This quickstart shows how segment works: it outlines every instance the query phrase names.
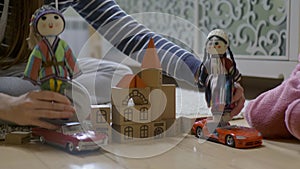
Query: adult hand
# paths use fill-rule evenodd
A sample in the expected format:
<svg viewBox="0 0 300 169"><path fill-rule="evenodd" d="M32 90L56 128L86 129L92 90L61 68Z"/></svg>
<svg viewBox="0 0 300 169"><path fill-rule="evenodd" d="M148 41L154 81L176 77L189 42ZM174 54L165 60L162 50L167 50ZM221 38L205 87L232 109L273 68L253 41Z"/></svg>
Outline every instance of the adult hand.
<svg viewBox="0 0 300 169"><path fill-rule="evenodd" d="M235 83L234 86L235 88L232 100L232 103L235 105L231 112L231 117L238 115L240 113L244 106L245 101L244 90L242 86L238 83Z"/></svg>
<svg viewBox="0 0 300 169"><path fill-rule="evenodd" d="M69 118L73 116L75 112L75 110L72 106L68 98L58 93L49 91L32 91L18 97L14 97L6 95L0 95L0 99L2 102L0 108L0 118L20 125L32 125L41 127L49 129L56 129L58 126L48 123L40 119L43 118L54 119Z"/></svg>

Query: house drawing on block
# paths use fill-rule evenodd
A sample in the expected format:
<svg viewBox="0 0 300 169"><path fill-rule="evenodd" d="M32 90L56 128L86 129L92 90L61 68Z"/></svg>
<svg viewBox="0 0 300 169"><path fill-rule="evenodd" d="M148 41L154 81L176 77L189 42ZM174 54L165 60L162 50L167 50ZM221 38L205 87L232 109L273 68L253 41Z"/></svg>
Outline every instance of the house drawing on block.
<svg viewBox="0 0 300 169"><path fill-rule="evenodd" d="M111 109L109 105L91 105L91 114L90 118L92 125L93 129L96 133L100 133L108 135L108 140L109 142L112 140L111 135L112 135L110 123L111 119L109 118L111 118L110 113L111 115Z"/></svg>
<svg viewBox="0 0 300 169"><path fill-rule="evenodd" d="M151 39L146 50L141 66L141 71L137 74L132 74L124 76L114 88L112 88L112 101L111 106L112 110L112 128L119 133L117 140L121 142L125 142L143 138L160 138L165 136L165 132L174 122L176 118L175 107L175 85L171 84L162 84L162 69L155 47L153 38Z"/></svg>

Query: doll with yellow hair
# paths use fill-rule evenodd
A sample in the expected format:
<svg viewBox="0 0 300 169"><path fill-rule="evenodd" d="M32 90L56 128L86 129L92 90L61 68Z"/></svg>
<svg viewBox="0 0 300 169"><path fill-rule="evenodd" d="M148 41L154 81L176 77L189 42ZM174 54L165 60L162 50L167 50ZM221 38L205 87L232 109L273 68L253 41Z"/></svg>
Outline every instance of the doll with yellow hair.
<svg viewBox="0 0 300 169"><path fill-rule="evenodd" d="M78 68L76 59L72 51L66 42L58 37L63 31L65 27L65 21L63 16L58 10L53 7L44 5L35 12L32 16L30 24L30 33L28 41L29 47L33 50L29 58L26 68L24 72L24 78L29 80L36 85L40 85L42 90L48 90L58 92L63 94L66 87L68 81L74 78L80 74L79 66Z"/></svg>

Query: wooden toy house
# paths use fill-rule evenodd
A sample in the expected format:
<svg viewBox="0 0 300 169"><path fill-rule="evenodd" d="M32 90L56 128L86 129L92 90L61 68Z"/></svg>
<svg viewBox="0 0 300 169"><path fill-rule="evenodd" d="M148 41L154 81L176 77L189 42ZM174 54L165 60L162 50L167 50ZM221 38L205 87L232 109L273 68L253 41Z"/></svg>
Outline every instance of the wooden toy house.
<svg viewBox="0 0 300 169"><path fill-rule="evenodd" d="M159 138L164 136L166 132L165 132L174 122L176 117L175 108L175 85L171 84L162 84L162 70L158 56L155 47L153 39L151 39L145 53L141 66L141 71L137 74L124 76L119 82L116 87L112 88L112 128L119 133L116 139L119 141L124 142L136 140L142 138Z"/></svg>

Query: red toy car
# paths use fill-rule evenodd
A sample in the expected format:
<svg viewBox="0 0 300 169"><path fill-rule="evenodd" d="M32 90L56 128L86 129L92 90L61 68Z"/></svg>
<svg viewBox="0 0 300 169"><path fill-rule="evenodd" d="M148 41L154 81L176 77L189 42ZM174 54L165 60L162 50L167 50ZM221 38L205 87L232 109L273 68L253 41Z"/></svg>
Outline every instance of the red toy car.
<svg viewBox="0 0 300 169"><path fill-rule="evenodd" d="M232 125L228 124L228 126L222 127L218 127L213 131L215 132L209 132L207 125L207 118L201 118L195 122L192 128L192 133L196 135L195 136L199 138L203 138L220 143L225 144L232 147L239 148L246 148L257 147L261 145L262 143L262 137L261 133L256 130L257 129L247 127Z"/></svg>
<svg viewBox="0 0 300 169"><path fill-rule="evenodd" d="M50 130L42 128L33 128L32 131L32 135L35 136L39 137L40 142L43 143L47 143L59 146L64 148L71 153L76 152L88 150L95 150L100 148L99 145L103 145L107 144L108 140L108 136L105 134L97 134L91 130L92 131L83 131L83 129L79 122L73 122L72 123L68 123L62 126L60 129L56 130Z"/></svg>

